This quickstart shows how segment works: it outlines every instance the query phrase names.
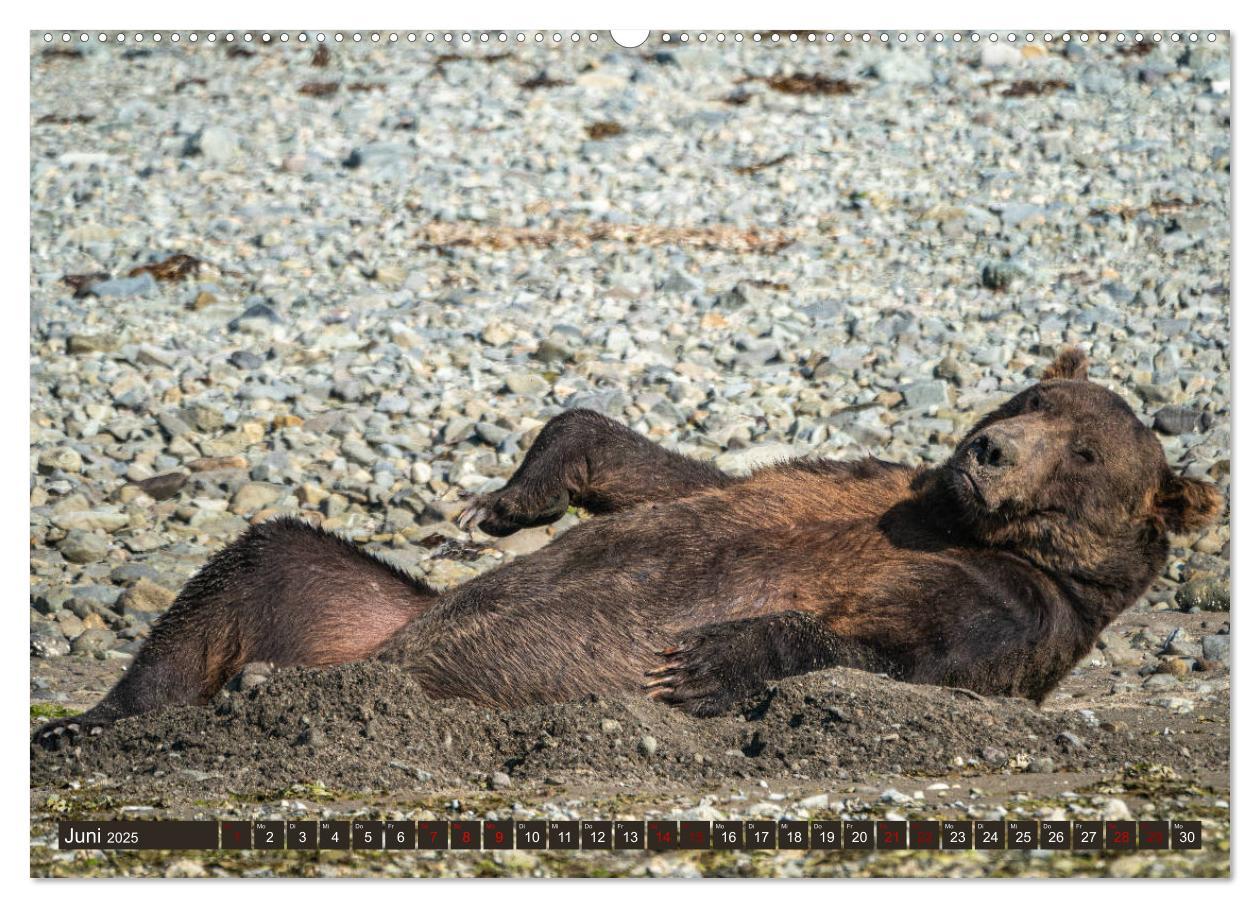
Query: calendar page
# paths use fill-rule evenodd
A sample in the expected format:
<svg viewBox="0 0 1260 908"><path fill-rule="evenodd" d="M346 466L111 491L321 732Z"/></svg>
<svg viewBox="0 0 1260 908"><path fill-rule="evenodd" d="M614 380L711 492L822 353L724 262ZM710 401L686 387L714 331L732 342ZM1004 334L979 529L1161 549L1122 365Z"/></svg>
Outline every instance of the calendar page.
<svg viewBox="0 0 1260 908"><path fill-rule="evenodd" d="M1227 29L854 29L839 6L806 29L302 28L260 30L40 29L29 33L29 486L30 875L37 877L1211 877L1231 874L1231 38Z"/></svg>

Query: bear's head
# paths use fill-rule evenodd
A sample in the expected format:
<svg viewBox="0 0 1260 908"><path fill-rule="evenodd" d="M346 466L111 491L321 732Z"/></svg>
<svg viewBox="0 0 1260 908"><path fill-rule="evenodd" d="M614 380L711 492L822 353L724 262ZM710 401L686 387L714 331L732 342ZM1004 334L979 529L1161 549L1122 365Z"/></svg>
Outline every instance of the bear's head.
<svg viewBox="0 0 1260 908"><path fill-rule="evenodd" d="M1052 570L1100 578L1132 572L1142 561L1158 561L1150 569L1160 569L1167 554L1167 535L1206 527L1222 505L1220 493L1209 483L1173 474L1159 442L1119 396L1087 378L1088 361L1080 350L1069 347L1045 371L1040 381L979 421L958 446L940 474L973 534L988 544L1011 548Z"/></svg>

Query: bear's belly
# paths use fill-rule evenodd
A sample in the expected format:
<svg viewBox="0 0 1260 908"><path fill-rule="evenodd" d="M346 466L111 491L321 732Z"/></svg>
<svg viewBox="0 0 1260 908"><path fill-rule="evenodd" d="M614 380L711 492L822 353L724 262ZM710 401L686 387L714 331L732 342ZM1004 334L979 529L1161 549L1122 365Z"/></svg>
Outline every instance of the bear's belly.
<svg viewBox="0 0 1260 908"><path fill-rule="evenodd" d="M835 609L841 601L868 588L881 564L896 560L885 538L868 518L808 525L739 525L721 515L686 509L657 508L650 514L611 515L583 522L538 551L471 580L447 595L453 612L489 614L526 613L540 622L559 614L603 615L610 621L656 636L715 622L795 610L816 613Z"/></svg>
<svg viewBox="0 0 1260 908"><path fill-rule="evenodd" d="M790 611L821 614L834 629L844 622L865 622L867 615L845 612L866 601L869 584L879 582L879 563L889 561L888 545L869 519L797 526L743 525L681 507L654 526L659 515L612 515L585 521L540 550L473 579L445 594L432 610L405 627L379 655L420 674L428 688L449 695L508 705L558 700L585 694L637 690L644 682L644 672L660 663L659 651L677 643L684 631L709 624Z"/></svg>

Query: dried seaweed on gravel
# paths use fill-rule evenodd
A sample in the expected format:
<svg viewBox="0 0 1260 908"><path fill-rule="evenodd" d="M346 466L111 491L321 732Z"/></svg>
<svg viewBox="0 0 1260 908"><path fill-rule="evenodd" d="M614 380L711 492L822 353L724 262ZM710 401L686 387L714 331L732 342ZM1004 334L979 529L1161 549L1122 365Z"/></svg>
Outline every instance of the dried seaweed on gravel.
<svg viewBox="0 0 1260 908"><path fill-rule="evenodd" d="M1147 213L1157 217L1179 213L1189 208L1199 206L1198 202L1189 202L1180 198L1154 199L1144 206L1137 206L1118 204L1094 207L1089 210L1089 217L1108 217L1115 216L1127 221L1141 213Z"/></svg>
<svg viewBox="0 0 1260 908"><path fill-rule="evenodd" d="M245 59L255 57L256 51L241 45L236 44L232 44L227 46L226 56L230 59Z"/></svg>
<svg viewBox="0 0 1260 908"><path fill-rule="evenodd" d="M385 91L387 86L383 83L375 82L376 83L364 82L354 82L346 85L347 90L353 92Z"/></svg>
<svg viewBox="0 0 1260 908"><path fill-rule="evenodd" d="M788 229L762 229L729 225L708 225L692 227L665 227L656 225L592 224L562 224L551 227L531 227L521 228L432 221L418 229L419 249L438 250L461 247L472 247L502 250L522 247L549 248L562 245L586 248L595 243L607 241L621 244L651 246L668 245L745 254L774 254L797 241L798 232Z"/></svg>
<svg viewBox="0 0 1260 908"><path fill-rule="evenodd" d="M834 79L818 74L807 74L798 73L790 75L778 75L763 79L772 90L787 94L803 95L808 94L833 95L845 95L853 93L857 88L856 84L844 79Z"/></svg>
<svg viewBox="0 0 1260 908"><path fill-rule="evenodd" d="M466 55L455 53L443 53L433 59L433 68L430 73L431 76L444 74L447 63L465 62L495 63L508 58L511 54L505 53L495 53L483 55Z"/></svg>
<svg viewBox="0 0 1260 908"><path fill-rule="evenodd" d="M197 271L205 262L197 257L182 253L177 253L159 261L135 267L128 272L128 277L135 277L145 273L151 274L156 280L172 282L181 280Z"/></svg>
<svg viewBox="0 0 1260 908"><path fill-rule="evenodd" d="M207 78L197 77L191 77L178 81L174 87L174 91L178 93L191 86L205 86L208 82Z"/></svg>
<svg viewBox="0 0 1260 908"><path fill-rule="evenodd" d="M92 286L98 283L109 279L110 275L105 272L93 272L92 273L70 274L62 276L62 281L73 289L75 299L88 295Z"/></svg>
<svg viewBox="0 0 1260 908"><path fill-rule="evenodd" d="M737 166L732 169L735 173L741 175L750 175L769 168L777 166L787 161L793 157L789 152L772 159L747 165Z"/></svg>
<svg viewBox="0 0 1260 908"><path fill-rule="evenodd" d="M308 82L301 85L297 91L301 94L314 97L325 97L336 93L340 88L340 83L336 82Z"/></svg>
<svg viewBox="0 0 1260 908"><path fill-rule="evenodd" d="M38 118L37 123L42 124L65 125L82 124L86 124L95 120L95 116L90 114L84 114L83 113L70 115L62 114L47 114Z"/></svg>
<svg viewBox="0 0 1260 908"><path fill-rule="evenodd" d="M614 121L599 121L585 126L585 131L588 137L592 140L598 140L618 136L623 134L626 130L620 124Z"/></svg>
<svg viewBox="0 0 1260 908"><path fill-rule="evenodd" d="M327 45L321 42L314 52L310 62L312 66L322 68L327 66L331 60L331 53Z"/></svg>
<svg viewBox="0 0 1260 908"><path fill-rule="evenodd" d="M1020 98L1034 96L1040 96L1057 91L1070 90L1074 87L1072 83L1057 79L1043 81L1027 80L1017 80L1001 92L1001 96L1006 97Z"/></svg>
<svg viewBox="0 0 1260 908"><path fill-rule="evenodd" d="M1117 53L1122 56L1146 56L1154 50L1155 46L1153 43L1145 41L1139 41L1132 44L1116 44L1115 47Z"/></svg>
<svg viewBox="0 0 1260 908"><path fill-rule="evenodd" d="M548 88L566 86L570 84L568 81L564 80L550 78L547 73L543 71L530 78L519 82L518 86L525 90L535 90L543 88Z"/></svg>

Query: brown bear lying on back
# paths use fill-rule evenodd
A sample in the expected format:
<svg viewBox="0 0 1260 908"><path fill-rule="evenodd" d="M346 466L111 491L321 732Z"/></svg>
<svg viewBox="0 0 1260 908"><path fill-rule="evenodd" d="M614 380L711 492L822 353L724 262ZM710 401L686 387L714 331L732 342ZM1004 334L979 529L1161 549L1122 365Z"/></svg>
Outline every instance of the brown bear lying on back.
<svg viewBox="0 0 1260 908"><path fill-rule="evenodd" d="M91 726L171 704L204 703L248 661L320 666L374 657L402 664L433 695L508 706L638 690L699 715L715 714L768 680L840 664L885 672L897 678L1041 700L1092 646L1105 626L1139 597L1166 563L1169 533L1203 527L1221 505L1215 488L1171 473L1156 437L1117 395L1087 380L1084 355L1068 349L1046 371L1042 380L979 421L943 466L919 469L868 459L850 463L799 459L738 478L665 449L594 412L573 410L549 421L506 487L474 502L460 520L498 536L556 520L573 503L596 514L542 549L442 593L341 539L291 519L261 524L221 552L186 585L120 683L90 712L43 727L36 739L53 748Z"/></svg>

